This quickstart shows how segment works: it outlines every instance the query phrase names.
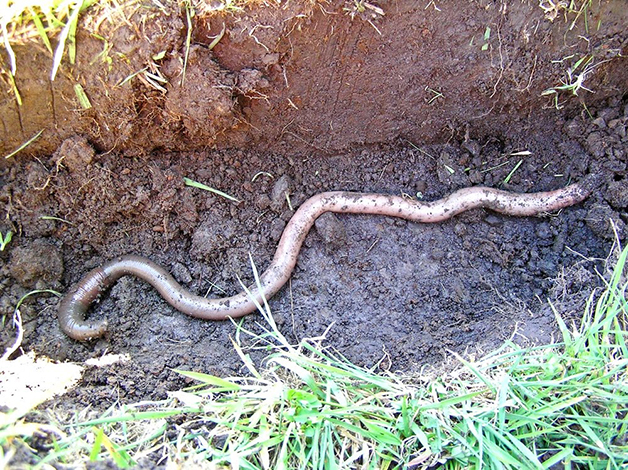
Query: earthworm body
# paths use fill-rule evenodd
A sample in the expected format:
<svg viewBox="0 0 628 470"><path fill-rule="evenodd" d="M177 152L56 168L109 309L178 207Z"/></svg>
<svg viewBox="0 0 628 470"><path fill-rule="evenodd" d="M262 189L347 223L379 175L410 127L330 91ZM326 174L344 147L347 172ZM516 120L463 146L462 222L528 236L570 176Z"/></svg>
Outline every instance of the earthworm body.
<svg viewBox="0 0 628 470"><path fill-rule="evenodd" d="M325 212L381 215L400 218L415 222L432 223L443 221L465 211L478 208L485 208L511 216L532 216L553 211L579 203L587 197L599 183L600 177L590 176L580 182L555 191L520 194L484 187L475 187L458 190L447 197L433 202L423 202L390 195L348 192L326 192L313 196L300 206L285 228L270 266L260 277L260 287L254 285L249 288L250 293L243 292L231 297L219 299L208 299L191 293L178 284L166 270L146 258L130 255L112 260L90 272L68 292L59 305L58 316L61 328L68 336L77 340L86 340L104 335L107 328L106 320L89 321L84 318L91 303L107 288L124 275L134 275L151 284L169 304L181 312L200 319L222 320L244 316L256 310L256 301L260 303L274 295L287 282L296 263L301 246L315 220Z"/></svg>

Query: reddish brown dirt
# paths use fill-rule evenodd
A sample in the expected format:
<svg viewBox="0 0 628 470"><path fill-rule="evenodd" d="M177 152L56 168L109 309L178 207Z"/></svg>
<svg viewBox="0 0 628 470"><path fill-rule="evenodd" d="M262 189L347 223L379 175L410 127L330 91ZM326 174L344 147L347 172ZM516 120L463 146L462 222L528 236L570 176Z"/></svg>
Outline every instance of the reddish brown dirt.
<svg viewBox="0 0 628 470"><path fill-rule="evenodd" d="M43 135L28 151L52 153L65 138L83 133L98 151L148 155L153 149L184 150L218 147L280 152L311 151L328 155L352 146L406 139L422 143L436 143L463 135L467 128L478 138L507 135L517 128L533 135L551 124L555 111L551 98L540 93L562 83L570 66L587 54L593 57L584 85L596 93L580 90L580 98L590 106L626 91L626 28L628 12L623 1L604 1L591 7L573 23L576 15L559 16L551 23L535 2L461 2L453 0L424 4L405 0L380 5L385 15L368 8L359 13L353 3L288 2L279 7L253 6L238 14L211 13L209 3L197 2L185 76L183 72L187 26L185 14L177 9L162 11L150 2L140 8L136 2L115 13L93 10L84 17L79 31L76 65L64 64L56 81L49 83L44 65L52 63L46 48L33 41L15 48L18 56L17 85L24 103L18 107L4 70L5 90L0 102L0 154L6 154L44 128ZM81 84L93 107L82 111L72 87ZM567 100L569 91L559 97L571 114L581 109L578 97ZM147 81L144 70L162 74L161 91ZM224 28L224 35L211 51L208 47Z"/></svg>
<svg viewBox="0 0 628 470"><path fill-rule="evenodd" d="M535 3L437 1L426 5L405 1L382 4L383 16L370 9L349 16L349 4L289 3L281 8L254 6L239 14L218 15L198 6L184 82L182 76L186 22L183 12L136 9L97 24L98 10L85 15L78 39L78 61L50 85L41 66L51 61L45 49L31 44L18 49L17 84L25 103L18 108L8 90L1 98L0 153L6 154L43 128L42 137L25 151L0 163L0 232L17 234L0 256L0 313L6 316L0 342L5 348L15 337L9 318L19 298L34 288L65 291L87 271L114 256L131 252L147 256L169 269L190 290L216 295L239 291L238 277L250 283L249 252L260 270L268 265L284 225L293 213L284 196L287 190L293 209L315 193L330 190L374 191L436 199L462 187L479 184L525 192L555 189L595 171L605 174L605 186L582 204L542 218L517 219L475 210L438 225L422 225L381 217L341 216L323 218L307 239L291 282L269 303L282 331L292 341L321 334L331 325L326 343L355 363L383 368L414 373L427 364L438 365L453 352L490 350L512 335L518 342L548 341L556 328L548 297L569 321L578 319L580 306L599 281L594 271L608 253L614 237L610 219L623 239L628 205L626 66L627 13L620 2L603 2L588 12L588 32L581 18L572 31L562 16L550 23ZM239 373L241 364L229 341L235 325L191 319L171 309L149 285L124 277L90 313L110 320L110 334L99 340L79 344L61 334L56 319L57 297L43 295L29 300L20 308L26 325L22 348L62 360L80 361L110 352L131 354L132 362L104 368L89 368L80 386L58 401L61 406L107 408L112 402L162 397L185 383L172 369L188 369L223 375ZM560 94L561 110L540 92L559 83L572 59L552 61L585 53L593 54L595 67L578 97ZM137 76L121 84L128 75L149 66L168 80L162 92ZM185 176L238 197L240 204L183 184ZM80 111L72 88L76 82L83 86L94 108ZM93 31L108 39L111 67L95 59L104 42L88 35ZM255 314L244 319L245 328L261 333L261 317ZM207 47L224 26L225 35L212 51Z"/></svg>

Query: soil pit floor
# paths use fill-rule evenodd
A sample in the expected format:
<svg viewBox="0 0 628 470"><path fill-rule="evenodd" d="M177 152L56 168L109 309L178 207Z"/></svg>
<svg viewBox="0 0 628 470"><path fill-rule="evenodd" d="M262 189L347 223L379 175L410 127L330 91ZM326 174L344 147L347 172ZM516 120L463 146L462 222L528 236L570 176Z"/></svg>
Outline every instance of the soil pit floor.
<svg viewBox="0 0 628 470"><path fill-rule="evenodd" d="M347 190L402 194L433 201L465 186L484 185L523 193L556 189L594 172L606 175L603 187L581 204L542 217L514 218L483 210L472 210L440 224L418 224L387 217L350 215L323 215L306 239L290 282L269 303L281 332L292 342L326 333L326 345L358 365L412 373L445 363L452 353L487 352L509 338L528 344L548 341L556 330L549 298L568 322L579 318L585 300L600 280L594 270L601 269L616 236L624 238L628 188L626 171L628 104L617 98L574 118L553 123L546 133L474 140L427 146L402 140L388 146L362 148L333 155L299 154L288 156L230 150L187 153L156 153L144 158L97 153L83 137L68 138L49 159L23 159L2 169L0 201L12 224L0 223L2 234L12 227L18 232L2 256L0 305L6 318L0 341L4 349L14 341L15 332L9 319L20 297L33 289L55 289L63 293L89 270L116 256L131 253L147 256L168 269L188 290L213 296L240 292L238 277L247 285L253 282L249 253L261 272L268 266L285 224L303 201L320 191ZM91 317L109 319L109 333L102 339L81 343L63 335L56 320L57 298L49 294L29 298L20 309L24 323L23 348L59 361L83 361L110 353L129 353L131 361L104 367L88 367L78 387L56 400L58 405L105 408L113 403L162 398L187 382L172 369L194 370L224 376L239 374L243 366L230 341L237 329L232 323L204 321L188 317L172 309L151 286L131 277L124 277L90 311ZM184 184L186 177L233 195L240 203ZM242 327L259 334L266 328L259 313L244 317ZM254 347L250 352L256 361L266 353Z"/></svg>

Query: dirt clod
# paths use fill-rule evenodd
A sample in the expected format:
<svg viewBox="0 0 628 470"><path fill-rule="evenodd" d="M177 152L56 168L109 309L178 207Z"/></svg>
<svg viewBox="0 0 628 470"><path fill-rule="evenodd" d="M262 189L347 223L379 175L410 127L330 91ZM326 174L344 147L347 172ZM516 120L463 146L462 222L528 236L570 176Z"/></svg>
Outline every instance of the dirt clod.
<svg viewBox="0 0 628 470"><path fill-rule="evenodd" d="M91 164L95 154L93 147L91 147L85 138L81 136L75 136L64 141L54 155L53 158L57 165L65 165L71 172L80 170L84 170L87 165Z"/></svg>
<svg viewBox="0 0 628 470"><path fill-rule="evenodd" d="M177 77L177 86L172 87L165 96L164 108L168 120L164 125L181 127L186 137L198 141L212 142L218 134L233 127L237 124L239 115L236 105L236 98L234 92L236 79L234 75L223 69L215 62L212 55L202 47L195 46L190 49L188 66L184 75L182 61L177 57L172 59L164 66L164 71L168 76ZM154 106L160 100L150 100L147 105Z"/></svg>
<svg viewBox="0 0 628 470"><path fill-rule="evenodd" d="M10 273L13 278L20 284L25 287L37 287L42 288L59 283L63 274L63 263L61 252L53 245L49 242L44 240L36 240L27 246L13 248L11 252Z"/></svg>
<svg viewBox="0 0 628 470"><path fill-rule="evenodd" d="M276 212L280 212L283 207L287 204L287 196L289 196L290 186L291 182L288 175L284 175L277 179L273 187L272 192L270 197L271 201L271 208Z"/></svg>
<svg viewBox="0 0 628 470"><path fill-rule="evenodd" d="M620 181L615 181L611 182L606 191L606 198L609 203L614 209L624 211L628 210L628 179L625 178Z"/></svg>
<svg viewBox="0 0 628 470"><path fill-rule="evenodd" d="M322 237L325 242L333 247L337 247L346 243L347 239L346 231L344 226L337 216L332 213L325 213L315 221L315 228L318 234Z"/></svg>
<svg viewBox="0 0 628 470"><path fill-rule="evenodd" d="M605 203L599 203L592 206L588 211L585 219L588 227L598 236L608 239L612 239L617 235L622 239L624 239L626 227L625 223L622 219L618 217L617 213L613 211L609 205Z"/></svg>
<svg viewBox="0 0 628 470"><path fill-rule="evenodd" d="M205 220L194 232L192 238L191 249L190 253L197 259L210 259L215 256L218 252L230 246L230 240L236 232L235 224L223 221L217 215L212 217L210 213L209 219Z"/></svg>

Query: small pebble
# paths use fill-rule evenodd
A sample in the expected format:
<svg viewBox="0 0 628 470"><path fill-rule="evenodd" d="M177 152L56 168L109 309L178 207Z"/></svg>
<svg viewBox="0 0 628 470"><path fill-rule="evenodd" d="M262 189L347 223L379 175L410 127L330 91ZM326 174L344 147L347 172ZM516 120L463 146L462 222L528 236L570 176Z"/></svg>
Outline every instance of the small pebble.
<svg viewBox="0 0 628 470"><path fill-rule="evenodd" d="M265 194L259 194L255 199L255 206L260 210L264 210L269 208L271 204L271 200L269 196Z"/></svg>
<svg viewBox="0 0 628 470"><path fill-rule="evenodd" d="M458 224L457 222L453 229L455 234L461 237L465 235L467 232L467 228L466 224L459 222Z"/></svg>
<svg viewBox="0 0 628 470"><path fill-rule="evenodd" d="M287 204L286 194L289 194L290 182L290 178L286 175L282 175L275 183L272 190L270 200L271 198L271 206L273 210L277 212L280 211L284 204Z"/></svg>
<svg viewBox="0 0 628 470"><path fill-rule="evenodd" d="M469 141L463 143L462 146L465 149L474 157L479 157L481 148L479 143L478 142L473 140L469 140Z"/></svg>
<svg viewBox="0 0 628 470"><path fill-rule="evenodd" d="M443 259L445 255L445 253L442 249L438 248L433 248L430 253L430 257L434 260L439 261Z"/></svg>
<svg viewBox="0 0 628 470"><path fill-rule="evenodd" d="M315 228L317 232L325 242L333 246L340 246L346 243L347 237L345 227L335 214L329 212L320 216L315 222Z"/></svg>
<svg viewBox="0 0 628 470"><path fill-rule="evenodd" d="M173 276L178 282L183 283L189 283L193 280L190 273L186 266L179 262L175 262L172 267L172 272L171 270Z"/></svg>
<svg viewBox="0 0 628 470"><path fill-rule="evenodd" d="M536 227L536 234L539 238L544 239L548 239L552 237L552 231L550 226L547 222L543 222Z"/></svg>
<svg viewBox="0 0 628 470"><path fill-rule="evenodd" d="M593 124L602 129L605 128L606 128L606 123L603 118L599 117L593 121Z"/></svg>
<svg viewBox="0 0 628 470"><path fill-rule="evenodd" d="M503 220L498 217L492 214L486 216L485 220L489 225L494 226L500 225L502 221Z"/></svg>

